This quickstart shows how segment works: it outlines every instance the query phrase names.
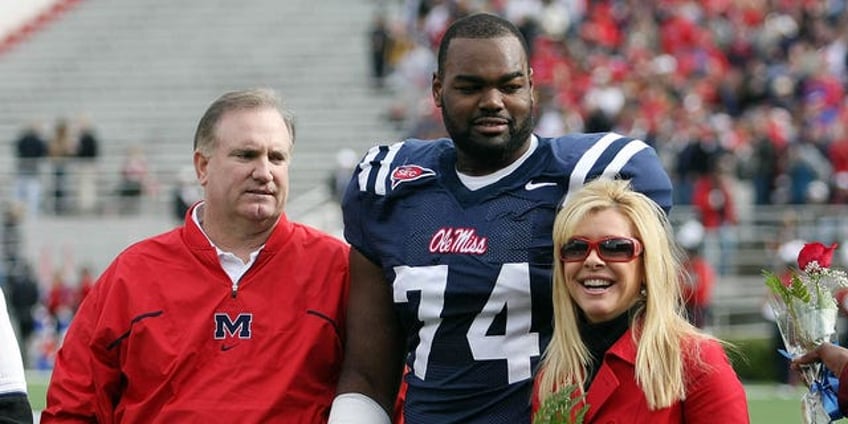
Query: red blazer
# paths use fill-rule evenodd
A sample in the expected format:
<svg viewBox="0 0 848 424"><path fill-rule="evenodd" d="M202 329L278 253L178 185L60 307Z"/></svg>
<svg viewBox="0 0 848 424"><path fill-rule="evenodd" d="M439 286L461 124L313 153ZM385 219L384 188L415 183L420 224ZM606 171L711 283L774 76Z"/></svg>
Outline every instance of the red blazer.
<svg viewBox="0 0 848 424"><path fill-rule="evenodd" d="M750 423L746 394L721 345L714 341L699 341L701 358L708 368L697 365L693 358L686 358L685 370L687 382L685 401L675 403L669 407L653 411L649 409L646 398L636 382L635 369L636 345L632 340L631 331L627 330L605 355L603 362L587 393L586 401L590 406L584 420L584 424L599 423L643 423L647 424L666 423L729 423ZM534 388L533 405L534 414L538 407L538 399ZM686 349L687 353L695 349Z"/></svg>

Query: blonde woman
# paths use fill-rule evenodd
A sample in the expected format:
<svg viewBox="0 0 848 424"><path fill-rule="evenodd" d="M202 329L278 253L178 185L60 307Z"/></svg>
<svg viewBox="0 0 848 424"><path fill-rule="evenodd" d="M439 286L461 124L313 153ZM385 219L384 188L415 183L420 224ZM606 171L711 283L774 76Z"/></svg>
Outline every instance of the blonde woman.
<svg viewBox="0 0 848 424"><path fill-rule="evenodd" d="M576 384L589 407L584 422L673 423L749 423L745 392L719 341L701 332L686 321L679 292L680 253L674 244L670 225L663 211L647 197L631 189L627 181L602 179L589 183L573 197L557 215L553 232L555 265L553 285L554 333L536 378L533 402L534 411L560 387Z"/></svg>

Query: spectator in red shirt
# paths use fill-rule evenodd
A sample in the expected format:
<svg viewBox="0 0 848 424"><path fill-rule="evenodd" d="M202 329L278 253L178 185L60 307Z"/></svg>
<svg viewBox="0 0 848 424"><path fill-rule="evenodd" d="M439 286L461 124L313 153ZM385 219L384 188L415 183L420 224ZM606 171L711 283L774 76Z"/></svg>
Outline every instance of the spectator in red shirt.
<svg viewBox="0 0 848 424"><path fill-rule="evenodd" d="M79 278L77 296L76 295L74 310L76 310L82 302L92 289L95 282L95 277L93 274L92 269L88 266L84 266L80 268L80 274Z"/></svg>
<svg viewBox="0 0 848 424"><path fill-rule="evenodd" d="M57 324L63 328L69 323L75 303L73 294L67 285L61 271L55 271L52 277L49 290L45 301L47 309L51 316L56 320Z"/></svg>
<svg viewBox="0 0 848 424"><path fill-rule="evenodd" d="M678 243L686 252L686 256L683 262L683 273L681 277L681 289L688 317L691 323L699 328L705 328L709 323L710 309L716 277L715 268L700 254L703 244L704 230L702 225L694 220L690 220L681 226L676 236Z"/></svg>
<svg viewBox="0 0 848 424"><path fill-rule="evenodd" d="M733 184L729 176L730 156L722 153L716 153L710 157L708 171L696 180L693 189L692 203L705 229L704 242L704 256L715 267L720 275L729 275L732 271L732 260L735 247L735 239L734 228L737 223L737 218L733 188Z"/></svg>

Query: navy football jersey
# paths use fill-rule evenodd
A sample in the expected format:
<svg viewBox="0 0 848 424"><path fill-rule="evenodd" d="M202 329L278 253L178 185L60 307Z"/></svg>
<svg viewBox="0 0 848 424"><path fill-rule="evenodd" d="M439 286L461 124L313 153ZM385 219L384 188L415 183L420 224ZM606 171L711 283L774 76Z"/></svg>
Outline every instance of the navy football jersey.
<svg viewBox="0 0 848 424"><path fill-rule="evenodd" d="M537 148L523 164L495 183L471 192L460 181L455 170L456 154L452 140L408 140L393 145L372 147L356 168L343 202L345 237L352 246L381 267L392 288L396 311L407 336L409 373L406 377L408 388L404 412L407 424L458 423L529 423L533 374L552 334L551 272L553 256L552 229L555 213L568 194L591 179L601 176L630 179L634 188L647 194L667 210L671 207L671 183L654 150L641 141L612 133L571 135L555 139L540 138Z"/></svg>

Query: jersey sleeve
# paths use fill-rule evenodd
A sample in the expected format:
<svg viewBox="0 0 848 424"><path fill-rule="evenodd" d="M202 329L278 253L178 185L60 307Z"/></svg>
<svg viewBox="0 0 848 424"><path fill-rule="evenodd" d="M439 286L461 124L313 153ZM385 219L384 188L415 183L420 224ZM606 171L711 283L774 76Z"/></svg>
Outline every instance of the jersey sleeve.
<svg viewBox="0 0 848 424"><path fill-rule="evenodd" d="M654 149L648 146L632 157L622 169L619 175L619 178L630 180L633 188L637 191L646 195L653 200L668 214L672 207L672 185L669 177Z"/></svg>
<svg viewBox="0 0 848 424"><path fill-rule="evenodd" d="M594 134L574 134L554 140L556 153L570 171L567 194L563 200L562 205L587 182L600 177L630 180L633 189L648 196L662 208L666 213L670 212L672 205L672 186L670 178L654 148L640 140L611 132Z"/></svg>
<svg viewBox="0 0 848 424"><path fill-rule="evenodd" d="M384 158L380 158L385 150L385 146L376 146L371 148L362 160L355 167L343 197L342 204L344 231L344 236L347 242L374 263L379 264L376 253L368 243L368 239L365 235L364 231L367 226L367 221L370 217L369 212L371 203L375 197L376 191L370 177L371 172L375 168L380 169L383 165Z"/></svg>
<svg viewBox="0 0 848 424"><path fill-rule="evenodd" d="M408 159L410 142L409 140L388 145L379 145L371 147L354 169L342 201L342 205L344 228L344 234L346 241L373 262L379 264L378 255L370 237L366 232L374 228L383 215L382 211L393 188L395 178L392 174L393 167L398 163Z"/></svg>

